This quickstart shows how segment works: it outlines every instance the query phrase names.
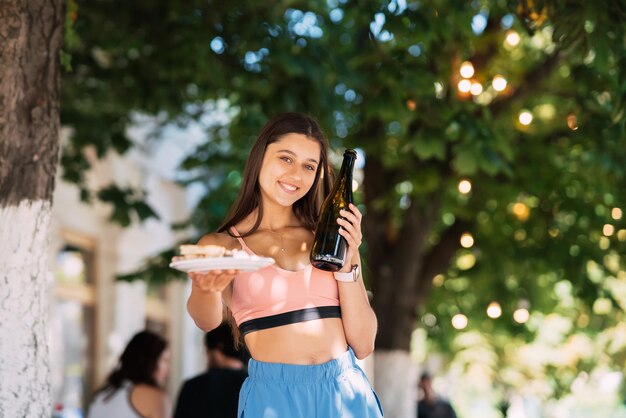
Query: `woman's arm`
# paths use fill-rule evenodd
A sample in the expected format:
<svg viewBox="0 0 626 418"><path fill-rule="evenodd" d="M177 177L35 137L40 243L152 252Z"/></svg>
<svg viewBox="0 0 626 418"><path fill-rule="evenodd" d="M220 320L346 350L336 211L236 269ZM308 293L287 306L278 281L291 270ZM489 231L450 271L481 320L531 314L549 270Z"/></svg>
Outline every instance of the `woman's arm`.
<svg viewBox="0 0 626 418"><path fill-rule="evenodd" d="M377 326L377 320L375 314L370 305L362 277L360 272L356 282L338 282L340 301L344 330L348 344L352 347L358 359L362 359L373 353ZM358 264L361 272L362 267L358 248L362 240L361 225L362 215L356 206L351 204L348 211L343 210L342 215L345 219L339 219L338 223L342 226L340 233L348 242L348 263L342 268L341 272L349 272L353 264Z"/></svg>
<svg viewBox="0 0 626 418"><path fill-rule="evenodd" d="M198 273L189 273L192 280L192 288L191 293L187 302L187 310L197 326L202 330L206 332L212 330L221 324L222 320L223 305L222 300L222 295L221 291L212 291L204 289L201 283L206 281L210 281L213 275Z"/></svg>
<svg viewBox="0 0 626 418"><path fill-rule="evenodd" d="M370 306L368 298L361 274L360 273L357 281L352 283L348 282L338 282L343 325L347 341L354 351L357 358L362 359L368 356L373 352L376 333L377 331L377 319L375 314ZM357 253L356 257L352 257L352 264L357 264L361 267L361 260Z"/></svg>
<svg viewBox="0 0 626 418"><path fill-rule="evenodd" d="M187 302L187 309L190 315L198 327L204 331L209 331L220 325L222 321L223 305L222 292L228 292L232 281L236 275L237 270L214 270L207 272L191 272L189 276L192 282L192 288L191 293ZM222 245L223 243L218 234L208 234L199 241L199 245Z"/></svg>

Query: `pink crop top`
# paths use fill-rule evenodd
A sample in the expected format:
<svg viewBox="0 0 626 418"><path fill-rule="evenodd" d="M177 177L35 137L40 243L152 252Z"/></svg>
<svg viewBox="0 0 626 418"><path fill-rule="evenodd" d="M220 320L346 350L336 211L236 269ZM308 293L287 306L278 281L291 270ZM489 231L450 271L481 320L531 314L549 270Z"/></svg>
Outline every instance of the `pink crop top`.
<svg viewBox="0 0 626 418"><path fill-rule="evenodd" d="M275 265L271 265L252 272L241 272L234 278L231 305L231 310L237 324L244 335L250 332L289 324L323 318L341 317L338 288L337 283L331 272L320 270L310 264L303 269L296 271L285 270ZM230 231L239 241L243 250L249 254L254 255L253 251L247 246L235 228L231 226Z"/></svg>

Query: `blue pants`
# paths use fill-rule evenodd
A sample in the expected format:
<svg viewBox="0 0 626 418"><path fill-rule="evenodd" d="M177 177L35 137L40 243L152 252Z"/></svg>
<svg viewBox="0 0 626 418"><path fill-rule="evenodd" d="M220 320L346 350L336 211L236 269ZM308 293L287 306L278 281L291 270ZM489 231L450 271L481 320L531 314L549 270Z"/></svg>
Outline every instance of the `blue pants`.
<svg viewBox="0 0 626 418"><path fill-rule="evenodd" d="M249 375L240 390L239 401L238 418L379 418L384 416L378 399L361 368L357 365L353 351L350 347L347 352L338 358L319 365L298 365L260 362L253 359L249 361L248 371Z"/></svg>

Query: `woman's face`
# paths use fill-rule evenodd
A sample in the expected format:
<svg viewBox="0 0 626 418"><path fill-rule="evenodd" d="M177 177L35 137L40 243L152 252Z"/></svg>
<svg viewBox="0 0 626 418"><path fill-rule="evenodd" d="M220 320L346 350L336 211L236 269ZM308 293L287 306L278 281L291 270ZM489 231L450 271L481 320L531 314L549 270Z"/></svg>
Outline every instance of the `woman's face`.
<svg viewBox="0 0 626 418"><path fill-rule="evenodd" d="M282 206L291 206L308 192L313 184L320 160L321 148L319 142L304 135L296 133L291 133L283 136L277 141L268 145L265 152L258 179L261 192L263 198Z"/></svg>
<svg viewBox="0 0 626 418"><path fill-rule="evenodd" d="M163 351L163 352L159 358L155 372L154 377L155 380L159 386L164 386L167 380L170 371L171 353L169 348Z"/></svg>

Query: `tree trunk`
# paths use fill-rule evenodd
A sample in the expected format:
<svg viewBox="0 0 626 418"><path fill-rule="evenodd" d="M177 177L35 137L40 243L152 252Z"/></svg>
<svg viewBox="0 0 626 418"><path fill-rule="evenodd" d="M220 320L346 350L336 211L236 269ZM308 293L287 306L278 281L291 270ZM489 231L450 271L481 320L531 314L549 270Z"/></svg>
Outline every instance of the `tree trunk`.
<svg viewBox="0 0 626 418"><path fill-rule="evenodd" d="M45 255L47 250L47 233L50 216L50 202L25 202L19 205L0 209L0 261L2 268L0 292L0 333L2 340L0 347L0 417L43 417L51 414L48 338L48 267Z"/></svg>
<svg viewBox="0 0 626 418"><path fill-rule="evenodd" d="M443 233L439 242L434 245L429 244L428 239L441 207L439 196L433 195L421 201L413 200L406 210L400 226L394 227L388 210L375 203L388 193L396 173L391 172L374 156L367 156L364 185L367 215L364 219L363 230L367 239L369 264L368 269L372 278L373 304L379 324L376 343L375 370L375 385L387 418L416 418L416 404L417 365L410 358L411 335L417 326L418 312L425 302L432 286L432 280L435 275L445 271L459 246L459 237L465 226L458 222Z"/></svg>
<svg viewBox="0 0 626 418"><path fill-rule="evenodd" d="M48 287L50 283L47 258L47 240L53 188L58 156L59 112L59 54L62 38L62 0L0 0L0 125L0 417L45 417L51 414L48 338Z"/></svg>
<svg viewBox="0 0 626 418"><path fill-rule="evenodd" d="M417 366L410 357L409 350L380 350L376 349L374 370L375 382L375 389L380 399L383 409L386 418L416 418Z"/></svg>

